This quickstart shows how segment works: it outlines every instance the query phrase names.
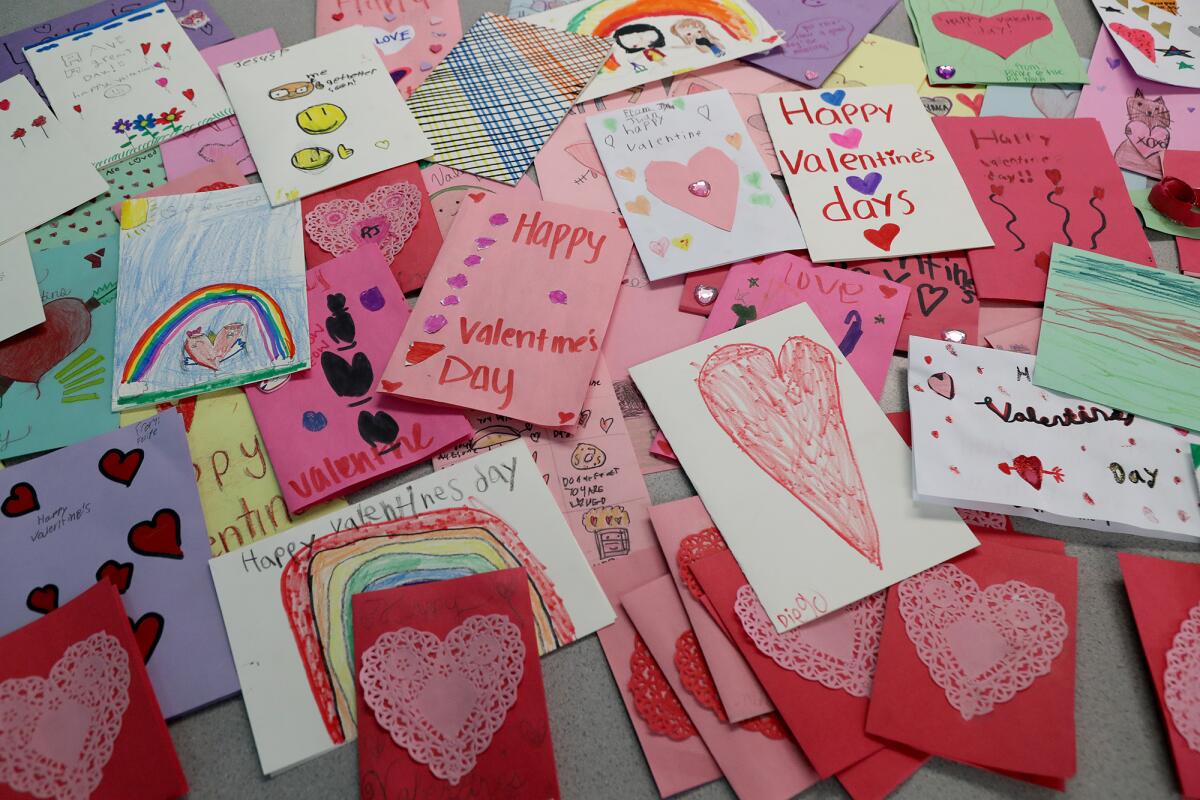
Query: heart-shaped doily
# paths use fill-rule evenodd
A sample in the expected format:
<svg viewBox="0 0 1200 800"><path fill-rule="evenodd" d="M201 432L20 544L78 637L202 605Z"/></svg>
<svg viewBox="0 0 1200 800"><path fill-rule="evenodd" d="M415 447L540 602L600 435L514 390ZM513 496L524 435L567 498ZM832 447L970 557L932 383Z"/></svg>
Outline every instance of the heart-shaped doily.
<svg viewBox="0 0 1200 800"><path fill-rule="evenodd" d="M407 627L385 633L363 652L359 678L365 701L380 724L413 759L428 766L434 775L455 785L475 767L478 756L487 749L517 699L518 686L523 676L526 650L518 626L502 614L470 616L442 639L431 633Z"/></svg>
<svg viewBox="0 0 1200 800"><path fill-rule="evenodd" d="M356 250L361 244L370 243L378 245L385 259L390 262L402 249L418 222L421 208L421 191L408 181L378 187L366 196L363 201L347 198L340 198L320 203L304 217L305 232L322 249L335 257Z"/></svg>
<svg viewBox="0 0 1200 800"><path fill-rule="evenodd" d="M1173 639L1173 643L1166 656L1167 664L1164 674L1164 692L1165 700L1172 722L1191 750L1200 752L1200 604L1192 608Z"/></svg>
<svg viewBox="0 0 1200 800"><path fill-rule="evenodd" d="M1037 678L1050 673L1053 660L1061 653L1069 632L1065 611L1053 593L1015 579L981 589L975 580L953 564L940 564L898 584L898 607L909 637L935 683L944 690L948 701L966 720L990 713L999 704L1012 700L1017 694L1032 685Z"/></svg>

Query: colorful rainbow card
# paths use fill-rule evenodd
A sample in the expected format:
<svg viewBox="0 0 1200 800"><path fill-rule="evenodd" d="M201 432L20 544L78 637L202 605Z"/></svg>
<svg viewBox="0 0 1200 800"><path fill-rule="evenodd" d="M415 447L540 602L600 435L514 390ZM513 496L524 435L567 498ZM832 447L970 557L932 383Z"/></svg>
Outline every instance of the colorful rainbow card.
<svg viewBox="0 0 1200 800"><path fill-rule="evenodd" d="M261 184L227 190L125 201L122 209L113 409L142 406L260 381L273 381L309 366L307 301L299 203L272 209Z"/></svg>

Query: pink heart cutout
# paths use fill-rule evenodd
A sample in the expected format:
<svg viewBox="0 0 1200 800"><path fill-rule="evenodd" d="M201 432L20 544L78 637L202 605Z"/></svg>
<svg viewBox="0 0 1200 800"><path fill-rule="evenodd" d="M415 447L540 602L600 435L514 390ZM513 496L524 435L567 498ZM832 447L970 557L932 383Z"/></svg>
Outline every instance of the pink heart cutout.
<svg viewBox="0 0 1200 800"><path fill-rule="evenodd" d="M428 766L434 775L455 785L475 767L479 755L487 749L517 699L518 686L523 676L526 650L519 629L507 616L492 614L470 616L442 639L431 633L407 627L385 633L363 652L359 680L364 700L396 744L406 749L413 759Z"/></svg>
<svg viewBox="0 0 1200 800"><path fill-rule="evenodd" d="M722 151L714 147L705 147L693 155L686 164L673 161L653 161L645 169L646 188L653 195L674 208L724 230L732 230L737 208L739 188L739 171L736 163ZM701 197L688 190L689 186L699 181L708 181L709 195Z"/></svg>
<svg viewBox="0 0 1200 800"><path fill-rule="evenodd" d="M829 134L830 140L835 144L848 149L856 149L861 142L862 132L859 128L850 128L841 133L835 132Z"/></svg>
<svg viewBox="0 0 1200 800"><path fill-rule="evenodd" d="M942 11L931 16L935 28L944 35L976 45L1005 59L1026 45L1050 34L1053 30L1053 23L1049 16L1039 10L1015 9L988 17L964 11Z"/></svg>
<svg viewBox="0 0 1200 800"><path fill-rule="evenodd" d="M48 677L33 676L0 681L0 783L37 797L73 798L90 796L100 784L129 704L130 667L128 654L117 638L102 631L70 646L50 670Z"/></svg>
<svg viewBox="0 0 1200 800"><path fill-rule="evenodd" d="M1200 604L1191 609L1188 616L1181 625L1166 656L1167 665L1163 677L1163 689L1165 702L1173 724L1190 749L1200 752Z"/></svg>
<svg viewBox="0 0 1200 800"><path fill-rule="evenodd" d="M1128 140L1143 159L1147 159L1166 150L1170 139L1170 130L1160 126L1150 129L1147 124L1139 120L1128 122L1126 135ZM1146 143L1152 141L1156 143Z"/></svg>
<svg viewBox="0 0 1200 800"><path fill-rule="evenodd" d="M1061 653L1069 632L1064 609L1052 593L1014 579L981 589L975 580L953 564L941 564L898 584L899 610L909 637L935 683L944 690L948 702L967 720L990 713L997 705L1009 701L1043 675L1050 673L1053 660Z"/></svg>
<svg viewBox="0 0 1200 800"><path fill-rule="evenodd" d="M320 203L304 216L305 232L321 249L336 257L353 251L361 244L369 242L378 245L385 259L390 262L399 254L419 221L422 197L419 189L407 180L379 187L366 196L363 201L347 198L340 198Z"/></svg>
<svg viewBox="0 0 1200 800"><path fill-rule="evenodd" d="M770 658L780 667L831 689L844 691L855 697L870 697L885 615L885 592L876 593L849 606L782 634L777 632L750 586L745 584L738 591L735 603L735 611L746 633L761 653Z"/></svg>
<svg viewBox="0 0 1200 800"><path fill-rule="evenodd" d="M219 368L220 362L229 355L240 342L244 342L245 325L238 321L223 326L213 341L200 329L187 332L183 351L198 364L215 371Z"/></svg>

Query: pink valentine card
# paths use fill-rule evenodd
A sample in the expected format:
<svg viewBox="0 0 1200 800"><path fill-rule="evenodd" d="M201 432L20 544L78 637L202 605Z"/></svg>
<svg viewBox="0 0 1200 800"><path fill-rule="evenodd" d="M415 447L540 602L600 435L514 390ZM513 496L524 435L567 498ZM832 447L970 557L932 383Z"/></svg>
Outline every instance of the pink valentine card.
<svg viewBox="0 0 1200 800"><path fill-rule="evenodd" d="M180 177L171 179L133 197L141 198L188 194L221 190L248 185L246 179L231 159L222 157L214 161ZM120 220L123 201L111 205L112 213Z"/></svg>
<svg viewBox="0 0 1200 800"><path fill-rule="evenodd" d="M472 434L470 425L460 412L406 401L377 391L379 372L392 351L395 338L409 317L409 309L377 247L367 245L307 272L309 332L314 368L291 376L282 384L268 388L250 387L246 393L278 477L287 508L293 514L420 462Z"/></svg>
<svg viewBox="0 0 1200 800"><path fill-rule="evenodd" d="M909 287L867 274L814 264L804 256L780 252L762 259L739 262L732 267L705 325L701 338L708 338L801 303L807 303L836 342L841 352L875 398L881 396L909 299Z"/></svg>
<svg viewBox="0 0 1200 800"><path fill-rule="evenodd" d="M867 726L869 733L942 757L1037 780L1063 781L1076 772L1074 709L1077 566L1073 557L984 541L978 549L907 579L890 589Z"/></svg>
<svg viewBox="0 0 1200 800"><path fill-rule="evenodd" d="M505 569L449 580L356 593L352 596L357 702L360 796L526 797L551 799L560 797L533 616L523 569Z"/></svg>
<svg viewBox="0 0 1200 800"><path fill-rule="evenodd" d="M154 800L184 796L189 790L121 600L110 580L99 579L95 585L50 614L0 638L0 734L0 796L7 798L38 798L110 800Z"/></svg>
<svg viewBox="0 0 1200 800"><path fill-rule="evenodd" d="M636 552L628 558L599 565L595 569L595 574L616 614L616 622L598 631L597 635L633 728L661 797L665 798L718 779L723 775L687 714L620 603L621 596L668 573L660 551L655 547Z"/></svg>
<svg viewBox="0 0 1200 800"><path fill-rule="evenodd" d="M728 549L699 498L694 496L669 503L652 506L650 514L660 546L666 558L683 606L712 679L714 689L729 720L735 723L775 711L774 707L743 657L703 606L703 590L689 569L692 562L709 554Z"/></svg>
<svg viewBox="0 0 1200 800"><path fill-rule="evenodd" d="M710 674L676 590L673 577L663 576L623 596L621 603L668 683L738 797L771 800L790 798L817 782L818 777L776 714L771 714L736 723L730 722L716 694Z"/></svg>
<svg viewBox="0 0 1200 800"><path fill-rule="evenodd" d="M167 176L173 179L194 171L223 157L232 159L245 176L257 171L236 117L231 116L162 143L160 150ZM279 50L281 46L274 30L270 28L201 50L200 54L215 75L223 64Z"/></svg>
<svg viewBox="0 0 1200 800"><path fill-rule="evenodd" d="M1182 794L1186 797L1200 797L1200 695L1196 692L1200 685L1200 565L1120 552L1118 556L1125 585L1156 695L1164 720Z"/></svg>
<svg viewBox="0 0 1200 800"><path fill-rule="evenodd" d="M443 165L429 163L421 168L421 177L425 185L441 233L445 238L460 208L481 202L490 195L503 195L516 202L536 201L541 198L538 186L528 174L513 186L506 185Z"/></svg>
<svg viewBox="0 0 1200 800"><path fill-rule="evenodd" d="M413 91L458 42L462 35L462 27L458 3L454 0L316 0L316 37L353 25L363 25L364 33L371 37L393 81L407 98Z"/></svg>
<svg viewBox="0 0 1200 800"><path fill-rule="evenodd" d="M969 258L980 298L1041 302L1044 298L1052 243L1062 243L1097 253L1153 266L1154 260L1146 235L1097 121L1090 119L1041 119L1006 117L936 118L935 125L964 180L995 245L969 251Z"/></svg>
<svg viewBox="0 0 1200 800"><path fill-rule="evenodd" d="M515 202L507 195L490 197L459 212L451 235L441 250L379 385L388 393L512 417L527 422L557 428L575 425L595 368L632 243L615 215L558 204Z"/></svg>
<svg viewBox="0 0 1200 800"><path fill-rule="evenodd" d="M303 217L305 262L309 269L368 244L376 244L383 255L403 292L411 292L422 286L442 244L443 236L419 168L414 164L408 164L377 173L303 198L301 205Z"/></svg>

